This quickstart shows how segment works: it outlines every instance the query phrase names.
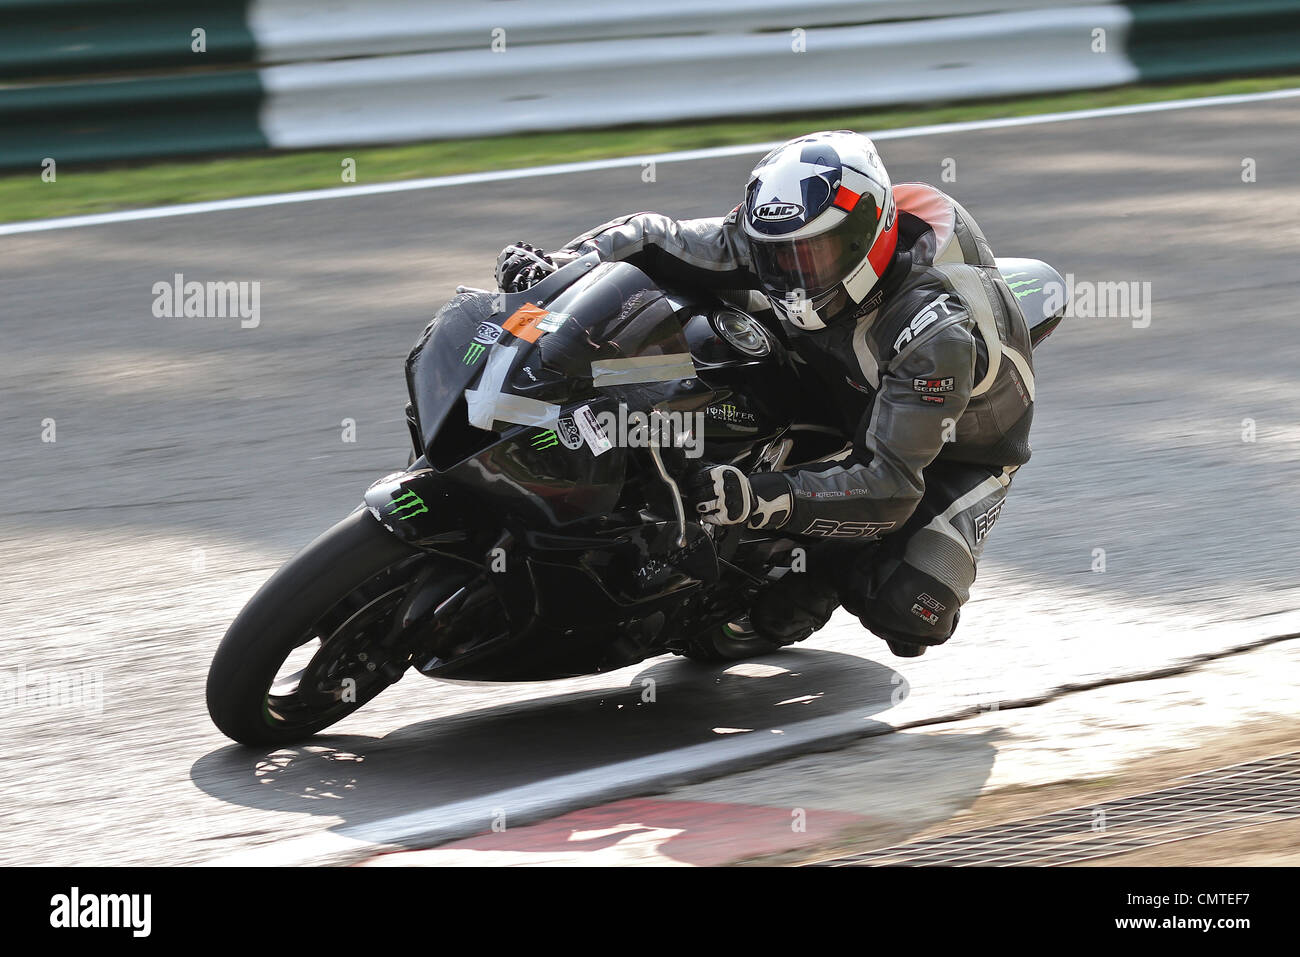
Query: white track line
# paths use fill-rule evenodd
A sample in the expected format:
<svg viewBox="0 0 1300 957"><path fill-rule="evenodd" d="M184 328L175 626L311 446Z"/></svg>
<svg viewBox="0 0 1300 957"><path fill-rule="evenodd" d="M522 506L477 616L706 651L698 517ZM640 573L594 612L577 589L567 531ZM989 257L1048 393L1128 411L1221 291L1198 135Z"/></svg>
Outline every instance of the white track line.
<svg viewBox="0 0 1300 957"><path fill-rule="evenodd" d="M395 847L430 846L488 831L499 808L507 814L506 826L523 825L571 811L649 793L700 777L705 772L711 777L766 764L894 730L892 726L869 715L846 713L790 724L778 734L759 733L731 735L721 739L566 774L456 802L422 809L360 825L348 825L241 851L204 863L208 866L294 866L354 863Z"/></svg>
<svg viewBox="0 0 1300 957"><path fill-rule="evenodd" d="M644 162L667 163L730 157L769 151L784 141L767 142L503 170L257 196L95 214L0 224L0 236L107 224L347 198L640 166ZM1184 99L1018 117L957 122L871 132L872 139L883 140L942 135L1186 109L1261 102L1300 96L1300 88L1263 92Z"/></svg>

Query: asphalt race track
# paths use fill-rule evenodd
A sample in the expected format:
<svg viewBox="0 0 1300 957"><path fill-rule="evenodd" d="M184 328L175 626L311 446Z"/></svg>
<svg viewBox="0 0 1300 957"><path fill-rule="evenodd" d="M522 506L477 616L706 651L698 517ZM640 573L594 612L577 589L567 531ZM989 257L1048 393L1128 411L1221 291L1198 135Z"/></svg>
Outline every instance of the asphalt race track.
<svg viewBox="0 0 1300 957"><path fill-rule="evenodd" d="M1079 282L1150 283L1150 317L1073 317L1038 351L1034 459L1018 475L955 640L920 660L901 661L846 616L796 650L721 672L669 657L601 677L528 686L436 684L411 675L314 745L264 754L233 746L210 725L202 697L207 664L228 622L274 567L355 505L369 481L406 463L402 361L414 338L457 282L487 286L497 249L518 238L550 247L615 214L648 208L684 218L725 213L737 200L755 156L659 164L648 184L639 167L0 237L0 376L4 671L102 672L102 710L4 706L0 719L0 864L170 864L208 861L326 832L384 831L388 818L436 806L480 802L486 828L497 792L734 737L714 730L782 731L809 720L870 730L1119 675L1295 630L1300 602L1300 384L1299 186L1292 176L1300 150L1300 102L1294 99L883 141L880 150L896 182L926 180L950 190L979 221L998 255L1043 257ZM181 273L187 280L260 281L260 321L154 318L152 285ZM640 702L645 677L656 679L656 702ZM941 182L944 158L955 160L956 181ZM342 442L343 419L355 420L356 442ZM1243 182L1244 159L1255 160L1256 182ZM41 441L47 418L55 420L55 442Z"/></svg>

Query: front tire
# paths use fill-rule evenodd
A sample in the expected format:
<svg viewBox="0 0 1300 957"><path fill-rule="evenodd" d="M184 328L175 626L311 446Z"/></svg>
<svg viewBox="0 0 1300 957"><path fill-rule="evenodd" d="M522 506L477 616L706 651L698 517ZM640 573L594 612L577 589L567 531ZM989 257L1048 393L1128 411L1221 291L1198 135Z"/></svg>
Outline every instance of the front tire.
<svg viewBox="0 0 1300 957"><path fill-rule="evenodd" d="M280 568L257 592L232 623L221 642L209 670L206 697L209 713L218 730L239 743L256 746L289 744L302 741L360 708L395 680L382 655L374 655L375 642L387 634L393 617L419 569L424 568L425 556L384 529L366 509L359 509L332 527ZM310 657L298 673L284 674L285 665L296 653L298 658Z"/></svg>

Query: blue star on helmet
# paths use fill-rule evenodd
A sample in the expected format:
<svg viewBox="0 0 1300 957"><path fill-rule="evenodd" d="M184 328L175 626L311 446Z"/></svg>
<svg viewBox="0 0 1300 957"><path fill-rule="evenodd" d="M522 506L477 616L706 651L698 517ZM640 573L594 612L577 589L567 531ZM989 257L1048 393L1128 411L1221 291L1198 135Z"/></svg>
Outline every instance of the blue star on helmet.
<svg viewBox="0 0 1300 957"><path fill-rule="evenodd" d="M791 159L773 164L764 170L756 187L751 209L757 211L766 207L789 206L798 208L798 215L782 216L780 226L773 222L773 232L790 232L819 213L832 196L832 177L838 178L840 171L838 167L819 163ZM769 219L758 214L759 221Z"/></svg>

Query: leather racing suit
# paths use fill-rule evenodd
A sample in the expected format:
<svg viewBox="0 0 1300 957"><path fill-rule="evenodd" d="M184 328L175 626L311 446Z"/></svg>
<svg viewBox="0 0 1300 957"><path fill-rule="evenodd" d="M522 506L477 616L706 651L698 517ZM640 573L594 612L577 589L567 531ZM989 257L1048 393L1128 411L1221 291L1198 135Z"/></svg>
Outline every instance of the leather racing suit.
<svg viewBox="0 0 1300 957"><path fill-rule="evenodd" d="M841 603L899 654L913 655L950 638L970 589L988 532L998 517L1013 474L1030 457L1029 435L1035 390L1029 329L976 222L959 204L933 186L900 183L893 188L899 219L898 249L874 291L849 316L813 333L779 321L804 380L842 433L844 447L820 460L750 477L757 497L770 501L789 491L791 508L780 529L808 546L808 575L787 575L762 593L751 614L752 626L763 636L788 644L821 627ZM595 252L604 260L625 260L667 283L675 280L711 288L767 318L736 207L727 217L678 221L649 211L614 219L570 241L556 258Z"/></svg>

